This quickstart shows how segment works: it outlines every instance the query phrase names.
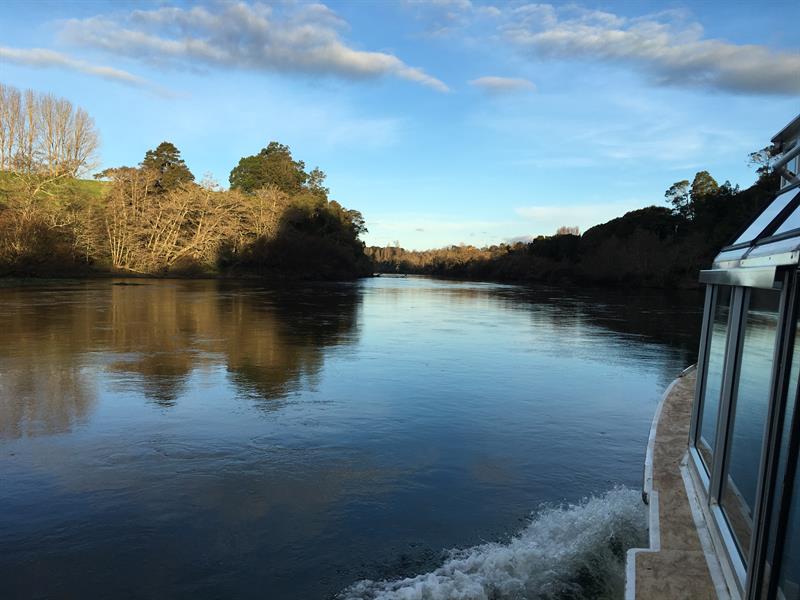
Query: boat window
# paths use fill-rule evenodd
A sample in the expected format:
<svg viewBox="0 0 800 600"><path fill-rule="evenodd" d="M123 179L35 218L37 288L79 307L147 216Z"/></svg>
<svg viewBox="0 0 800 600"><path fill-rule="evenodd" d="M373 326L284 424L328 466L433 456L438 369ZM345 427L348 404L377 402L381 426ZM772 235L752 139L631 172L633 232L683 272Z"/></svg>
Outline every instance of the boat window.
<svg viewBox="0 0 800 600"><path fill-rule="evenodd" d="M710 338L706 360L705 382L701 407L700 433L696 446L710 474L711 469L713 450L716 436L717 420L723 381L723 373L731 298L731 288L726 286L717 286L715 294L716 298L712 321L709 333Z"/></svg>
<svg viewBox="0 0 800 600"><path fill-rule="evenodd" d="M781 234L800 228L800 207L799 207L793 211L775 231L775 235ZM794 190L788 193L796 195L800 194L800 190Z"/></svg>
<svg viewBox="0 0 800 600"><path fill-rule="evenodd" d="M781 177L780 186L782 188L792 183L799 173L800 169L800 156L796 156L787 163L786 168L794 177L791 181L787 179L782 173Z"/></svg>
<svg viewBox="0 0 800 600"><path fill-rule="evenodd" d="M800 156L796 156L787 163L786 169L791 172L794 176L793 180L788 180L783 174L781 175L780 188L787 186L795 180L799 172L800 168Z"/></svg>
<svg viewBox="0 0 800 600"><path fill-rule="evenodd" d="M728 261L733 261L740 260L745 257L747 253L753 246L745 246L740 248L731 250L727 250L719 253L714 260L715 263L722 263Z"/></svg>
<svg viewBox="0 0 800 600"><path fill-rule="evenodd" d="M782 257L781 255L797 251L800 246L800 239L794 237L771 242L753 247L747 255L747 259L761 258L768 257L771 264L789 264L792 260L796 261L796 257Z"/></svg>
<svg viewBox="0 0 800 600"><path fill-rule="evenodd" d="M800 508L795 502L791 510L786 531L786 537L778 580L778 597L787 600L800 600ZM800 474L795 474L792 498L798 498L800 493Z"/></svg>
<svg viewBox="0 0 800 600"><path fill-rule="evenodd" d="M775 479L774 495L771 500L771 521L769 528L766 563L762 588L764 597L766 597L770 576L774 563L775 541L778 536L778 520L781 501L784 491L784 482L786 478L791 429L795 411L798 388L800 377L800 322L795 323L794 342L791 358L791 367L788 384L786 405L780 429L780 439L778 451L778 462ZM800 580L800 564L795 560L794 574L795 573L794 581Z"/></svg>
<svg viewBox="0 0 800 600"><path fill-rule="evenodd" d="M775 348L779 321L780 292L775 290L752 289L750 293L747 311L743 321L740 365L737 376L738 384L732 404L732 412L729 448L725 463L724 480L720 503L731 530L734 534L742 559L746 563L752 532L753 517L760 471L762 449L770 396Z"/></svg>
<svg viewBox="0 0 800 600"><path fill-rule="evenodd" d="M800 462L796 462L794 480L791 492L793 501L791 505L787 526L785 530L785 538L778 579L778 597L787 600L800 600L800 508L797 501L800 496ZM789 391L793 399L792 406L792 413L787 413L788 418L784 428L784 435L781 440L781 450L779 472L779 482L785 477L786 461L788 456L789 426L796 402L796 397L798 381L798 371L800 371L800 343L798 339L800 332L800 325L796 331L792 370L792 374Z"/></svg>
<svg viewBox="0 0 800 600"><path fill-rule="evenodd" d="M757 238L788 204L797 194L799 190L790 190L774 198L772 202L737 239L734 244L749 242Z"/></svg>

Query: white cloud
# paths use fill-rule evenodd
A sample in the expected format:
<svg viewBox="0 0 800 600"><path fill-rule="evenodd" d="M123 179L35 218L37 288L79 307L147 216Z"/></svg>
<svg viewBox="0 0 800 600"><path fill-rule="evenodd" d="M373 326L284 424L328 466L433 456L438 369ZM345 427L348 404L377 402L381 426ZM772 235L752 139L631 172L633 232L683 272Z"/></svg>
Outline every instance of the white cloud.
<svg viewBox="0 0 800 600"><path fill-rule="evenodd" d="M487 16L492 18L496 18L502 16L502 11L498 7L490 5L480 6L475 9L477 13L483 16Z"/></svg>
<svg viewBox="0 0 800 600"><path fill-rule="evenodd" d="M425 31L422 36L437 38L447 36L459 30L469 22L474 12L483 9L474 6L471 0L403 0L402 4L413 11L417 19L425 23Z"/></svg>
<svg viewBox="0 0 800 600"><path fill-rule="evenodd" d="M453 10L466 11L471 10L473 7L471 0L406 0L406 3L413 5L423 5L440 7Z"/></svg>
<svg viewBox="0 0 800 600"><path fill-rule="evenodd" d="M525 79L495 76L485 76L469 81L470 84L492 94L502 94L515 93L529 91L535 91L536 87L531 81Z"/></svg>
<svg viewBox="0 0 800 600"><path fill-rule="evenodd" d="M683 13L673 11L636 19L629 19L607 12L588 10L573 6L557 9L551 5L534 4L517 7L508 13L508 22L502 27L505 38L521 49L545 58L592 60L628 65L645 73L659 84L740 93L790 95L800 93L800 52L778 52L763 46L738 44L704 37L702 27L697 23L685 22Z"/></svg>
<svg viewBox="0 0 800 600"><path fill-rule="evenodd" d="M530 27L538 26L539 27L550 27L555 25L558 21L557 13L554 6L547 4L526 4L513 8L510 12L510 18L521 26Z"/></svg>
<svg viewBox="0 0 800 600"><path fill-rule="evenodd" d="M85 19L69 19L62 24L61 37L70 42L145 61L158 66L188 68L228 67L291 73L324 74L353 79L366 79L393 75L443 92L449 88L441 81L418 68L410 66L393 54L355 49L342 40L340 32L346 25L336 14L323 4L299 5L288 4L278 10L266 5L240 2L193 8L165 7L149 10L135 10L120 18L99 16Z"/></svg>
<svg viewBox="0 0 800 600"><path fill-rule="evenodd" d="M149 81L126 71L107 66L95 65L52 50L37 48L23 49L0 46L0 62L11 63L24 66L39 68L61 68L80 72L108 80L138 87L147 88L162 94L167 94L168 92Z"/></svg>

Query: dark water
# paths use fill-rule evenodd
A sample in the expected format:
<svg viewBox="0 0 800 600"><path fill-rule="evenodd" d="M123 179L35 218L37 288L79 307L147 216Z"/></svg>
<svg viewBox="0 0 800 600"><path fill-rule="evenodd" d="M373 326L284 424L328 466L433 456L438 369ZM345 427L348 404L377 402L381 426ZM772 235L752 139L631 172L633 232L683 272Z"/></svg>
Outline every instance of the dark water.
<svg viewBox="0 0 800 600"><path fill-rule="evenodd" d="M702 298L694 294L584 292L430 280L377 278L359 283L272 290L260 286L208 281L139 281L137 286L98 281L0 288L0 594L4 598L329 598L360 580L411 577L442 565L442 550L499 540L498 552L515 552L510 539L542 503L575 502L621 485L639 488L650 419L664 387L695 358ZM612 501L587 507L586 523L620 507ZM526 532L559 543L550 518L537 523L547 532ZM346 594L376 597L381 593L361 583Z"/></svg>

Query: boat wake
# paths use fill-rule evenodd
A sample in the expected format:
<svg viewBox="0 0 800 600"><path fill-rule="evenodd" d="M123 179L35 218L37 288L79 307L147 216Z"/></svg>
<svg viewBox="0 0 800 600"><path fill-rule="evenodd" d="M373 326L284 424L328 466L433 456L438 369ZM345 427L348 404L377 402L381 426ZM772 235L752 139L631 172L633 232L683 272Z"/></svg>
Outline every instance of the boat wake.
<svg viewBox="0 0 800 600"><path fill-rule="evenodd" d="M578 504L543 508L532 518L531 522L507 543L488 543L461 550L450 550L442 565L433 571L408 578L382 581L362 580L352 585L337 595L337 600L587 600L623 598L625 553L628 548L642 545L646 540L646 516L640 493L626 488L615 488L602 496L589 498Z"/></svg>

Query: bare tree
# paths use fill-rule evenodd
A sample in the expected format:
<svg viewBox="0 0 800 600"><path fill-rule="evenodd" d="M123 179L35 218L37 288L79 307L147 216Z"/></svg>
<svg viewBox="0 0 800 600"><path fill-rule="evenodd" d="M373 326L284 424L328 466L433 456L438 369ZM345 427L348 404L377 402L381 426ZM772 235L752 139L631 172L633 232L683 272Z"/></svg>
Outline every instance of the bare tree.
<svg viewBox="0 0 800 600"><path fill-rule="evenodd" d="M257 190L250 196L241 198L244 216L243 231L251 236L270 238L275 235L282 216L291 202L290 196L276 186L269 186L264 188Z"/></svg>
<svg viewBox="0 0 800 600"><path fill-rule="evenodd" d="M22 123L22 97L18 89L0 83L0 170L12 170L15 151L18 136L18 130Z"/></svg>
<svg viewBox="0 0 800 600"><path fill-rule="evenodd" d="M17 173L51 177L74 176L93 167L93 160L99 144L99 138L92 119L83 109L74 107L69 101L49 94L39 94L29 89L23 93L13 87L0 84L0 169L13 171Z"/></svg>
<svg viewBox="0 0 800 600"><path fill-rule="evenodd" d="M143 215L147 201L148 191L154 183L154 176L150 173L132 168L120 168L106 171L106 175L112 179L113 183L106 198L106 208L104 222L111 264L116 269L138 271L138 263L137 254L139 250L137 246L138 238L141 234L142 225L145 219Z"/></svg>
<svg viewBox="0 0 800 600"><path fill-rule="evenodd" d="M144 248L147 262L153 267L167 269L183 259L212 264L221 243L234 235L237 229L234 216L237 211L239 195L213 191L193 184L187 184L153 198L153 203L146 215L148 233Z"/></svg>
<svg viewBox="0 0 800 600"><path fill-rule="evenodd" d="M155 194L155 175L149 170L124 168L109 171L113 183L106 200L105 228L111 262L115 269L144 273L166 270L184 260L200 263L213 263L220 246L223 242L236 236L241 222L246 220L242 205L243 196L235 192L222 192L191 183L180 186L166 193Z"/></svg>
<svg viewBox="0 0 800 600"><path fill-rule="evenodd" d="M17 141L13 160L14 170L28 173L34 171L37 163L38 151L36 143L36 137L38 126L38 103L35 93L31 90L26 90L23 95L21 110L22 119L17 129Z"/></svg>
<svg viewBox="0 0 800 600"><path fill-rule="evenodd" d="M82 171L91 169L95 166L93 162L99 145L99 137L93 120L83 108L77 108L72 115L68 130L67 143L64 154L64 162L70 172L75 175Z"/></svg>

